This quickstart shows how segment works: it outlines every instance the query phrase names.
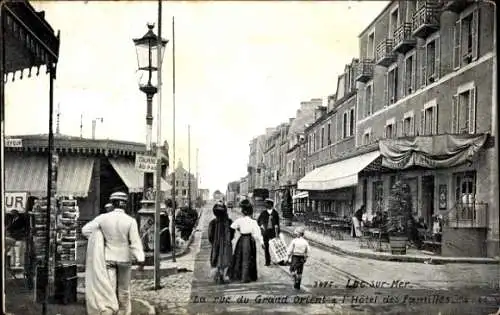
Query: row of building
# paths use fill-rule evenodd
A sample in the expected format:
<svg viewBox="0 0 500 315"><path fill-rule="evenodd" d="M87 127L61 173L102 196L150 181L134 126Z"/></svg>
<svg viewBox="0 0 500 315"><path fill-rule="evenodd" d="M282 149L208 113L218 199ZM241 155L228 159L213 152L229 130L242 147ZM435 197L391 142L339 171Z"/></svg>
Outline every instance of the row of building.
<svg viewBox="0 0 500 315"><path fill-rule="evenodd" d="M302 102L294 117L251 140L247 175L244 182L249 193L258 188L268 189L278 206L285 190L289 190L294 198L294 212L309 211L337 217L350 217L364 204L369 215L386 210L391 187L396 180L404 180L410 185L413 201L414 214L423 217L428 224L432 222L433 216L441 214L445 220L443 239L450 247L442 252L457 256L499 256L498 161L496 138L497 111L496 94L496 47L494 6L488 2L425 0L421 1L393 1L359 34L359 55L350 62L339 76L335 94L328 96L325 102L320 98Z"/></svg>

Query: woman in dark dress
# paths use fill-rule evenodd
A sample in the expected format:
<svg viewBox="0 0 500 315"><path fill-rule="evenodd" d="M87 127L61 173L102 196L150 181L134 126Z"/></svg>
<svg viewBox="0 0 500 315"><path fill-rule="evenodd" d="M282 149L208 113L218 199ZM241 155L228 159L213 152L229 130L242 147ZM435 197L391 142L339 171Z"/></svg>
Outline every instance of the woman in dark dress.
<svg viewBox="0 0 500 315"><path fill-rule="evenodd" d="M215 275L215 281L218 283L222 283L229 280L228 269L231 265L232 257L232 240L234 236L234 229L231 228L232 221L228 216L226 205L218 203L213 207L213 211L215 218L210 223L208 233L209 240L212 245L211 255L210 260L212 268L217 268Z"/></svg>
<svg viewBox="0 0 500 315"><path fill-rule="evenodd" d="M239 232L240 236L237 242L234 253L231 268L231 279L245 283L257 280L257 250L256 241L262 246L264 246L263 240L260 228L256 220L251 219L253 212L253 208L248 200L243 200L240 204L241 209L244 216L237 219L232 223L231 227Z"/></svg>

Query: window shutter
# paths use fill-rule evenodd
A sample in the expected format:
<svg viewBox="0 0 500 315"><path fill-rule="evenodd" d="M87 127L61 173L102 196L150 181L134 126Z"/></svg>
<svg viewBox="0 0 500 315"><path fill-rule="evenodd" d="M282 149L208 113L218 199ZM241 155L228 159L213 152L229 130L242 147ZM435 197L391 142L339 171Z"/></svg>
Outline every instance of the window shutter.
<svg viewBox="0 0 500 315"><path fill-rule="evenodd" d="M469 121L470 119L469 126L469 133L473 134L476 133L476 87L475 87L470 90L469 107L469 112L470 110L469 116Z"/></svg>
<svg viewBox="0 0 500 315"><path fill-rule="evenodd" d="M394 128L395 128L394 131L394 137L397 138L402 136L402 132L403 128L401 127L402 123L397 121L395 121Z"/></svg>
<svg viewBox="0 0 500 315"><path fill-rule="evenodd" d="M416 130L415 117L413 116L411 116L410 125L410 131L412 136L415 136L416 135L416 131L415 128Z"/></svg>
<svg viewBox="0 0 500 315"><path fill-rule="evenodd" d="M451 133L453 134L458 133L458 125L459 119L458 114L459 110L458 101L458 94L452 96L452 106L451 125Z"/></svg>
<svg viewBox="0 0 500 315"><path fill-rule="evenodd" d="M423 109L421 110L420 119L420 135L425 135L425 110Z"/></svg>
<svg viewBox="0 0 500 315"><path fill-rule="evenodd" d="M424 87L426 84L427 79L426 76L426 72L427 54L427 45L426 47L424 44L423 49L421 49L421 53L422 59L420 63L421 65L420 82L422 87Z"/></svg>
<svg viewBox="0 0 500 315"><path fill-rule="evenodd" d="M384 75L385 86L386 88L384 90L384 107L388 106L389 104L389 86L388 73L387 71Z"/></svg>
<svg viewBox="0 0 500 315"><path fill-rule="evenodd" d="M416 85L417 87L416 81L417 63L417 54L416 52L413 56L412 61L412 71L411 86L412 92L413 94L416 90Z"/></svg>
<svg viewBox="0 0 500 315"><path fill-rule="evenodd" d="M439 36L435 41L435 61L434 59L435 65L435 74L434 72L435 80L437 80L440 76L440 55L441 57L440 50L440 43L441 39Z"/></svg>
<svg viewBox="0 0 500 315"><path fill-rule="evenodd" d="M454 39L453 60L453 65L454 69L458 69L460 67L461 57L461 21L459 20L455 23L454 30Z"/></svg>
<svg viewBox="0 0 500 315"><path fill-rule="evenodd" d="M472 24L472 60L476 60L478 59L479 51L479 16L480 16L479 12L479 8L476 8L473 13Z"/></svg>
<svg viewBox="0 0 500 315"><path fill-rule="evenodd" d="M438 133L438 105L436 104L437 105L433 107L433 123L432 130L434 135L437 135Z"/></svg>

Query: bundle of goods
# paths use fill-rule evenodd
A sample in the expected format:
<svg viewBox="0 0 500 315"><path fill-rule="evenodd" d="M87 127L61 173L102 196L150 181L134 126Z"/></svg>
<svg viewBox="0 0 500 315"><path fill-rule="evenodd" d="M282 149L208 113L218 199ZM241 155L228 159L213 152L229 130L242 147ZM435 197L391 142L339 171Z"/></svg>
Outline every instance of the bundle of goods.
<svg viewBox="0 0 500 315"><path fill-rule="evenodd" d="M37 200L33 208L33 232L32 230L34 250L37 262L44 264L47 248L46 243L48 234L47 227L47 202L46 198L41 200ZM50 217L52 222L56 221L55 220L54 211L51 211ZM54 210L56 202L55 198L52 198L51 206ZM50 232L53 232L52 228ZM53 233L50 234L54 235Z"/></svg>
<svg viewBox="0 0 500 315"><path fill-rule="evenodd" d="M76 200L61 200L60 205L57 228L58 232L57 243L57 252L61 263L76 263L77 232L79 212Z"/></svg>

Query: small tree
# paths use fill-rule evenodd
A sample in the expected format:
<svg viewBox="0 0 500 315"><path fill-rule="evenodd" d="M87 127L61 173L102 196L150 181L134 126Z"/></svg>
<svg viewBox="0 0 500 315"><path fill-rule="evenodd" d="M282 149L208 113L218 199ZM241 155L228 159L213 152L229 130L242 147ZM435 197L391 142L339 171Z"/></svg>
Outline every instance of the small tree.
<svg viewBox="0 0 500 315"><path fill-rule="evenodd" d="M407 235L409 230L409 225L411 221L412 213L412 199L409 185L401 181L397 181L391 190L391 194L389 198L389 203L387 229L388 234L394 236L400 236Z"/></svg>

